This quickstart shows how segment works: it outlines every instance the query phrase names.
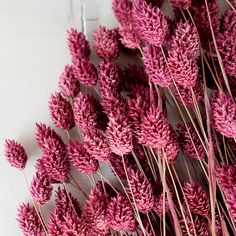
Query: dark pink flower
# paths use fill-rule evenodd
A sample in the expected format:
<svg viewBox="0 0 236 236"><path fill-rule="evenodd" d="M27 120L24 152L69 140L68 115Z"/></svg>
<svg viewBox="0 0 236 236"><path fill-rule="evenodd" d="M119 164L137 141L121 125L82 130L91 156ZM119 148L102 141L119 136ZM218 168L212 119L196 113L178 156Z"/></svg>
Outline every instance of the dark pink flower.
<svg viewBox="0 0 236 236"><path fill-rule="evenodd" d="M166 17L162 14L160 10L157 6L152 6L150 3L149 6L145 0L135 0L133 4L133 17L136 31L142 40L153 45L157 46L161 46L164 42L166 38L168 31L168 25Z"/></svg>
<svg viewBox="0 0 236 236"><path fill-rule="evenodd" d="M18 209L18 213L17 220L20 228L21 228L23 235L28 236L46 236L46 234L44 230L40 220L35 209L28 204L26 204L22 203L19 207Z"/></svg>
<svg viewBox="0 0 236 236"><path fill-rule="evenodd" d="M60 91L64 96L69 98L70 97L75 97L78 93L80 90L80 85L79 80L77 80L76 76L75 78L73 66L69 65L66 65L63 72L60 77L59 80L59 87Z"/></svg>
<svg viewBox="0 0 236 236"><path fill-rule="evenodd" d="M236 37L236 24L235 20L236 14L234 10L230 7L230 8L226 10L222 17L221 26L223 33L227 32L231 33L233 37Z"/></svg>
<svg viewBox="0 0 236 236"><path fill-rule="evenodd" d="M21 170L25 168L26 164L28 158L24 148L22 145L13 140L5 140L5 155L6 159L10 164L11 166Z"/></svg>
<svg viewBox="0 0 236 236"><path fill-rule="evenodd" d="M119 53L119 44L118 35L116 30L110 30L102 26L100 26L94 33L94 44L93 46L95 51L100 58L111 60L115 60L118 57Z"/></svg>
<svg viewBox="0 0 236 236"><path fill-rule="evenodd" d="M86 150L84 146L78 142L74 142L70 141L67 147L67 154L70 161L74 167L82 173L85 173L90 175L96 173L98 169L98 161L93 159Z"/></svg>
<svg viewBox="0 0 236 236"><path fill-rule="evenodd" d="M53 94L52 94L50 99L49 102L49 106L51 117L52 120L57 127L65 130L69 130L73 128L75 124L74 122L74 118L73 111L72 107L69 101L68 101L59 93L55 93Z"/></svg>
<svg viewBox="0 0 236 236"><path fill-rule="evenodd" d="M54 236L63 235L64 231L64 221L61 215L58 213L54 211L53 210L50 214L50 218L48 224L47 223L48 233L51 235L49 236Z"/></svg>
<svg viewBox="0 0 236 236"><path fill-rule="evenodd" d="M77 60L73 67L73 71L76 78L83 84L89 86L95 86L97 83L98 76L97 75L97 70L96 68L88 58L82 58L78 60Z"/></svg>
<svg viewBox="0 0 236 236"><path fill-rule="evenodd" d="M229 138L233 138L236 137L236 104L232 101L231 97L225 94L217 92L215 92L212 97L210 103L211 101L211 123L214 128L220 133L225 136Z"/></svg>
<svg viewBox="0 0 236 236"><path fill-rule="evenodd" d="M184 184L184 188L183 188L187 203L191 211L196 214L206 217L207 217L209 213L210 205L209 198L205 190L199 185L195 183L189 183L185 182Z"/></svg>
<svg viewBox="0 0 236 236"><path fill-rule="evenodd" d="M235 223L236 221L236 187L235 185L230 188L231 189L226 189L224 192L226 200L226 205L232 218Z"/></svg>
<svg viewBox="0 0 236 236"><path fill-rule="evenodd" d="M132 17L132 2L129 0L113 0L112 4L112 8L115 15L117 19L121 24L125 24L129 23Z"/></svg>
<svg viewBox="0 0 236 236"><path fill-rule="evenodd" d="M41 205L44 204L50 200L52 195L53 188L51 184L51 181L49 180L47 175L41 173L36 172L35 176L33 178L30 189L31 195L34 201Z"/></svg>
<svg viewBox="0 0 236 236"><path fill-rule="evenodd" d="M160 217L164 216L163 215L164 203L163 192L158 196L153 197L155 198L153 209L158 215ZM168 213L169 213L170 209L167 197L165 194L165 214Z"/></svg>
<svg viewBox="0 0 236 236"><path fill-rule="evenodd" d="M128 191L131 199L137 207L137 209L141 212L146 214L147 213L153 208L154 204L154 198L152 186L146 178L140 171L136 171L129 167L128 171L128 175L129 181L128 180L129 187Z"/></svg>
<svg viewBox="0 0 236 236"><path fill-rule="evenodd" d="M108 225L113 229L117 231L127 231L134 232L136 229L136 224L132 208L129 201L126 196L122 193L118 193L116 197L111 198L111 199L108 204L106 218L108 222Z"/></svg>
<svg viewBox="0 0 236 236"><path fill-rule="evenodd" d="M82 58L87 57L91 54L90 53L89 43L85 37L82 32L79 32L75 29L71 29L69 30L68 31L68 45L70 52L71 53L73 62L75 62L79 59Z"/></svg>
<svg viewBox="0 0 236 236"><path fill-rule="evenodd" d="M192 2L192 0L171 0L170 3L171 1L171 5L174 5L172 6L177 7L185 10L186 9L187 9L191 6Z"/></svg>
<svg viewBox="0 0 236 236"><path fill-rule="evenodd" d="M145 229L145 234L144 233L142 229L138 229L138 235L141 236L146 236L146 235L151 236L159 236L160 234L159 235L159 230L157 229L158 228L153 226L153 221L151 224L148 219L144 218L145 219L142 219L143 228Z"/></svg>

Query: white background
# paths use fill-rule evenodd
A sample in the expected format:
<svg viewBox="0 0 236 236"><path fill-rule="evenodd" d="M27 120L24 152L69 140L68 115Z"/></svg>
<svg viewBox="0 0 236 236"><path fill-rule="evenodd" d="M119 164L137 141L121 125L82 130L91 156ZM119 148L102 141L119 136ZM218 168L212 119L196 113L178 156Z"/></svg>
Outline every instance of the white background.
<svg viewBox="0 0 236 236"><path fill-rule="evenodd" d="M70 57L67 50L66 39L66 30L72 26L81 29L83 24L85 31L90 39L92 31L100 24L112 27L117 24L111 10L111 0L84 0L83 10L81 4L81 0L0 0L0 158L0 236L17 236L21 234L17 227L15 219L16 215L16 209L20 202L30 200L23 174L17 170L10 167L4 158L3 150L4 138L15 139L21 142L26 149L29 156L29 164L26 169L26 174L29 180L32 175L33 165L36 159L40 157L40 153L37 147L34 137L35 121L51 124L48 108L48 102L51 92L56 91L58 78L62 71L65 64L70 63ZM88 181L81 178L86 186ZM50 203L46 208L51 209Z"/></svg>

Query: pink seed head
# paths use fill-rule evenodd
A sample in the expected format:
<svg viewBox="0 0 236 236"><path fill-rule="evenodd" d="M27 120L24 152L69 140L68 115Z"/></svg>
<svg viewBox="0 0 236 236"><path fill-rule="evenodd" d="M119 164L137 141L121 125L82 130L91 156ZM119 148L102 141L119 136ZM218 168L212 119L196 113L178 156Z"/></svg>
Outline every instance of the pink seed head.
<svg viewBox="0 0 236 236"><path fill-rule="evenodd" d="M112 3L112 8L115 15L118 21L122 24L126 24L130 22L132 18L132 2L129 0L113 0Z"/></svg>
<svg viewBox="0 0 236 236"><path fill-rule="evenodd" d="M227 32L231 33L230 32L234 35L235 38L236 34L236 25L235 18L236 14L234 10L230 7L230 8L226 10L222 17L221 24L221 26L223 33Z"/></svg>
<svg viewBox="0 0 236 236"><path fill-rule="evenodd" d="M171 1L171 5L174 5L172 6L177 7L185 10L189 8L192 4L192 0L171 0L170 3Z"/></svg>

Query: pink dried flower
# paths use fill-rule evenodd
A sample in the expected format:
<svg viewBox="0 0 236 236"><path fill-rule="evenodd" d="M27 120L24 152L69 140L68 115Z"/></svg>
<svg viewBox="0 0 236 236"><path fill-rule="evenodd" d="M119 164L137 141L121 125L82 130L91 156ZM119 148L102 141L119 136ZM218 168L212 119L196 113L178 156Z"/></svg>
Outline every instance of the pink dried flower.
<svg viewBox="0 0 236 236"><path fill-rule="evenodd" d="M70 161L74 167L82 173L85 173L90 175L96 173L98 169L98 161L93 159L86 150L83 145L78 142L74 142L70 141L67 147L67 154Z"/></svg>
<svg viewBox="0 0 236 236"><path fill-rule="evenodd" d="M49 236L54 236L63 235L64 231L64 220L60 214L54 211L50 213L50 218L47 226L48 230L48 233L51 235Z"/></svg>
<svg viewBox="0 0 236 236"><path fill-rule="evenodd" d="M142 40L156 46L161 46L164 42L168 33L168 25L166 17L162 14L160 10L157 6L152 6L150 3L149 6L145 0L135 0L133 4L133 17L135 26L135 30Z"/></svg>
<svg viewBox="0 0 236 236"><path fill-rule="evenodd" d="M115 60L118 57L119 53L119 44L118 35L116 30L110 30L102 26L100 26L94 33L94 46L93 44L94 49L99 57L105 59L111 60Z"/></svg>
<svg viewBox="0 0 236 236"><path fill-rule="evenodd" d="M123 109L118 108L117 106L117 110L110 114L109 117L109 121L108 125L107 130L106 130L110 148L112 152L116 154L121 156L127 154L131 152L133 148L132 137L133 136L132 129L130 122Z"/></svg>
<svg viewBox="0 0 236 236"><path fill-rule="evenodd" d="M97 123L97 118L98 116L96 106L97 101L91 96L86 94L80 93L79 93L74 102L74 116L76 125L80 127L83 130L89 130L96 127Z"/></svg>
<svg viewBox="0 0 236 236"><path fill-rule="evenodd" d="M183 190L189 207L192 212L199 215L206 217L208 216L210 207L209 197L208 197L206 192L202 187L195 183L188 183L186 182L185 181Z"/></svg>
<svg viewBox="0 0 236 236"><path fill-rule="evenodd" d="M192 4L192 0L171 0L170 3L171 1L171 5L174 5L172 6L177 7L185 10L189 8Z"/></svg>
<svg viewBox="0 0 236 236"><path fill-rule="evenodd" d="M28 158L24 148L22 145L13 140L5 140L5 155L6 159L10 164L11 166L21 170L25 168L26 164Z"/></svg>
<svg viewBox="0 0 236 236"><path fill-rule="evenodd" d="M155 198L153 209L157 214L160 217L164 216L163 215L164 201L163 196L163 192L158 196L153 197ZM165 213L167 213L171 210L170 209L168 201L166 194L165 197Z"/></svg>
<svg viewBox="0 0 236 236"><path fill-rule="evenodd" d="M152 105L151 104L149 111L146 112L145 116L142 117L141 130L142 140L143 144L144 144L151 147L152 148L164 148L167 144L170 139L170 137L172 130L171 126L168 123L165 118L165 116L163 112L162 112L157 108Z"/></svg>
<svg viewBox="0 0 236 236"><path fill-rule="evenodd" d="M90 50L89 43L82 32L79 32L75 29L72 29L68 30L68 45L70 52L71 53L73 62L75 62L79 59L81 58L88 57L90 54Z"/></svg>
<svg viewBox="0 0 236 236"><path fill-rule="evenodd" d="M178 125L179 139L180 145L185 155L195 159L200 159L202 160L206 155L206 153L201 141L200 141L199 137L196 132L194 127L190 124L187 124L187 128L185 125Z"/></svg>
<svg viewBox="0 0 236 236"><path fill-rule="evenodd" d="M56 94L52 94L50 99L49 102L49 106L51 117L52 120L57 127L65 130L69 130L73 128L75 124L74 122L74 118L73 111L72 107L69 101L68 102L65 98L64 99L60 93L54 93Z"/></svg>
<svg viewBox="0 0 236 236"><path fill-rule="evenodd" d="M106 218L108 222L108 225L113 229L117 231L127 231L134 232L136 229L136 224L132 209L132 208L129 201L126 196L122 193L118 193L116 197L111 198L111 199L108 204L107 209L107 213Z"/></svg>
<svg viewBox="0 0 236 236"><path fill-rule="evenodd" d="M18 209L18 213L17 220L20 228L21 228L23 235L28 236L44 236L46 235L44 231L43 227L39 218L36 212L36 210L27 203L27 204L22 203L19 207Z"/></svg>
<svg viewBox="0 0 236 236"><path fill-rule="evenodd" d="M152 45L148 45L142 50L144 51L144 55L143 59L145 67L145 71L149 77L150 81L162 87L167 87L171 86L173 82L166 64L164 57L160 48Z"/></svg>
<svg viewBox="0 0 236 236"><path fill-rule="evenodd" d="M129 185L129 189L128 190L130 194L130 198L136 203L134 203L139 211L146 214L147 213L153 208L154 204L154 198L152 186L148 181L145 176L144 177L140 171L135 171L131 168L129 168L128 170L128 174L129 182L128 180Z"/></svg>
<svg viewBox="0 0 236 236"><path fill-rule="evenodd" d="M88 58L82 58L78 60L77 61L75 65L74 63L73 69L75 77L83 84L89 86L95 86L97 83L98 76L97 75L97 70L96 68Z"/></svg>
<svg viewBox="0 0 236 236"><path fill-rule="evenodd" d="M214 128L220 133L225 136L229 138L233 138L236 137L236 104L232 101L231 97L225 94L217 92L215 92L212 97L211 100L211 123Z"/></svg>
<svg viewBox="0 0 236 236"><path fill-rule="evenodd" d="M102 233L104 233L108 232L109 226L108 228L106 216L107 202L107 196L104 191L101 183L99 182L94 186L89 195L89 197L86 201L85 204L83 211L83 219L89 224L91 228Z"/></svg>
<svg viewBox="0 0 236 236"><path fill-rule="evenodd" d="M226 205L232 218L235 223L236 221L236 185L233 186L232 185L230 189L226 189L224 192L226 199Z"/></svg>
<svg viewBox="0 0 236 236"><path fill-rule="evenodd" d="M112 8L115 15L118 21L122 24L126 24L130 22L132 15L132 2L129 0L113 0L112 3Z"/></svg>
<svg viewBox="0 0 236 236"><path fill-rule="evenodd" d="M53 188L50 181L47 176L48 175L44 175L41 173L36 172L35 176L34 176L32 181L30 190L33 200L39 204L44 204L49 201L52 195Z"/></svg>
<svg viewBox="0 0 236 236"><path fill-rule="evenodd" d="M227 9L222 17L222 22L221 20L223 34L225 32L228 32L235 36L236 36L236 24L235 19L236 15L235 11L231 8Z"/></svg>
<svg viewBox="0 0 236 236"><path fill-rule="evenodd" d="M84 134L84 146L88 153L93 157L98 160L107 162L108 160L109 154L110 152L108 142L106 138L99 130L90 130Z"/></svg>
<svg viewBox="0 0 236 236"><path fill-rule="evenodd" d="M80 90L80 84L76 77L75 78L73 66L69 65L66 65L63 72L60 77L59 82L59 88L61 93L66 97L72 97L72 98L76 96Z"/></svg>

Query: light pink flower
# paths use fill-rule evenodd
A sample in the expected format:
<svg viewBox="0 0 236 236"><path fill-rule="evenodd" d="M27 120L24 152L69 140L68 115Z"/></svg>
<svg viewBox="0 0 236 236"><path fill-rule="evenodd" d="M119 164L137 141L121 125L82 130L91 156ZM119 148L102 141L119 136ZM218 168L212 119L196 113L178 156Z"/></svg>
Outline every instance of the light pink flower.
<svg viewBox="0 0 236 236"><path fill-rule="evenodd" d="M22 145L13 140L5 140L5 155L6 159L10 164L11 166L21 170L25 168L26 164L28 158L24 148Z"/></svg>
<svg viewBox="0 0 236 236"><path fill-rule="evenodd" d="M118 21L122 24L126 24L131 21L132 15L132 2L129 0L113 0L112 3L112 8L115 15Z"/></svg>

